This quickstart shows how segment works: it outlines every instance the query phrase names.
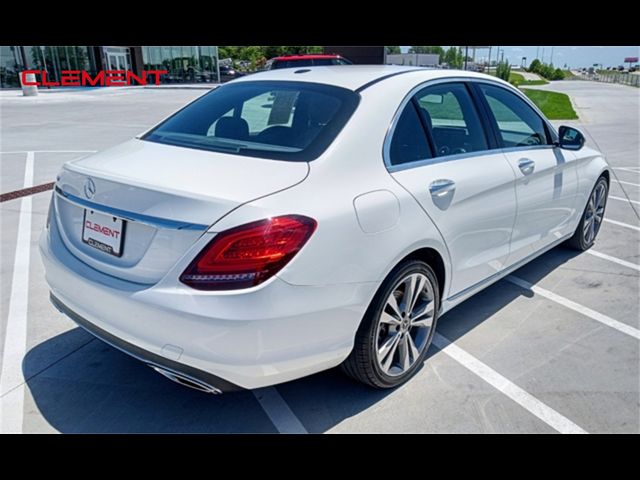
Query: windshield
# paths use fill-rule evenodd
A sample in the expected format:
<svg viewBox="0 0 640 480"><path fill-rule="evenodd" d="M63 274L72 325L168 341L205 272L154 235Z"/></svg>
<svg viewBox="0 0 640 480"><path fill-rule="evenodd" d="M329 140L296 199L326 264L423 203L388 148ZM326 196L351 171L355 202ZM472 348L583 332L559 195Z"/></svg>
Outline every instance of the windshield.
<svg viewBox="0 0 640 480"><path fill-rule="evenodd" d="M251 81L225 85L216 89L183 108L144 136L143 140L185 147L272 159L295 161L309 161L318 157L329 145L346 123L359 102L359 95L352 91L338 87L304 82L272 81Z"/></svg>

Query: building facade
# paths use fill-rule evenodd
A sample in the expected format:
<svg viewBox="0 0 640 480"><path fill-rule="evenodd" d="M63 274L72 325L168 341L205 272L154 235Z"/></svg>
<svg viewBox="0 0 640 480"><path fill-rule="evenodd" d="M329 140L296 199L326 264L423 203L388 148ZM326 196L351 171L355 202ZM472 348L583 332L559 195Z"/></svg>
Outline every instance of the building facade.
<svg viewBox="0 0 640 480"><path fill-rule="evenodd" d="M168 70L167 74L161 76L161 83L182 83L219 82L218 57L218 46L0 46L0 88L20 88L19 73L24 70L30 69L47 71L47 79L54 82L59 81L62 70L84 70L93 75L102 70L130 70L138 75L144 70Z"/></svg>
<svg viewBox="0 0 640 480"><path fill-rule="evenodd" d="M437 67L440 63L438 54L428 54L406 53L402 53L400 54L387 54L385 63L395 65L417 66L424 67Z"/></svg>

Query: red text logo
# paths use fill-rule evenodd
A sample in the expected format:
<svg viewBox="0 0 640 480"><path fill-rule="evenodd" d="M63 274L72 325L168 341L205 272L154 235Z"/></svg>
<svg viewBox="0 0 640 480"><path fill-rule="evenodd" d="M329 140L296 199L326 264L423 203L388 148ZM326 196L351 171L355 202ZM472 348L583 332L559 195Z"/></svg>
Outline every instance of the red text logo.
<svg viewBox="0 0 640 480"><path fill-rule="evenodd" d="M85 223L85 228L99 232L106 236L112 237L117 239L121 233L118 231L110 228L87 220Z"/></svg>
<svg viewBox="0 0 640 480"><path fill-rule="evenodd" d="M94 77L88 71L74 70L62 70L59 82L52 81L47 78L47 72L43 70L26 70L21 72L21 76L22 84L26 86L113 86L146 85L150 83L160 85L160 76L168 73L168 70L150 70L142 71L139 76L128 70L107 70L99 71ZM36 80L31 82L26 79L28 74L35 74Z"/></svg>

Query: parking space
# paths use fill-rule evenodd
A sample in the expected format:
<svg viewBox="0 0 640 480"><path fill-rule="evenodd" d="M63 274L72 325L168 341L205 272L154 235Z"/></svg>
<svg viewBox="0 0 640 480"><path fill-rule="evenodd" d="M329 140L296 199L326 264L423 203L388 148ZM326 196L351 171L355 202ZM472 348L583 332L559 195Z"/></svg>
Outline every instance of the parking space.
<svg viewBox="0 0 640 480"><path fill-rule="evenodd" d="M444 315L439 322L437 338L421 371L407 384L393 391L376 391L354 383L336 369L260 391L210 396L175 385L145 366L88 335L51 306L36 243L45 224L50 191L0 202L0 362L0 426L2 431L23 432L450 432L462 433L544 432L640 432L639 388L640 342L640 196L639 91L630 87L587 82L563 82L545 86L570 94L582 121L574 123L586 133L588 143L603 149L620 183L613 182L604 225L592 252L581 254L558 247ZM47 92L32 100L1 92L0 194L53 181L63 162L116 144L143 131L180 106L202 94L203 90L132 88L74 92Z"/></svg>

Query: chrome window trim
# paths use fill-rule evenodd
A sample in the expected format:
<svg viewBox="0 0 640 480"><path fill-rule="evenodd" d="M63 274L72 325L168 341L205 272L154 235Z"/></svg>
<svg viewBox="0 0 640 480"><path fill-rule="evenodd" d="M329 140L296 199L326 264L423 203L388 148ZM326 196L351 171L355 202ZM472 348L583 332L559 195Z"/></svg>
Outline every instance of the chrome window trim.
<svg viewBox="0 0 640 480"><path fill-rule="evenodd" d="M483 150L451 155L442 156L431 158L418 160L395 165L390 165L385 162L387 169L390 173L429 165L436 164L463 159L471 157L477 157L490 154L494 154L497 150Z"/></svg>
<svg viewBox="0 0 640 480"><path fill-rule="evenodd" d="M158 217L135 213L98 204L81 198L63 191L57 184L55 187L55 193L64 200L84 208L89 208L96 211L121 218L127 221L145 224L160 229L191 230L204 231L208 229L208 225L188 223Z"/></svg>
<svg viewBox="0 0 640 480"><path fill-rule="evenodd" d="M405 107L420 90L434 85L450 83L483 83L501 88L516 95L527 103L541 119L550 130L557 138L557 131L532 101L518 89L506 86L500 82L490 79L467 77L455 77L451 77L427 80L412 88L409 93L405 96L396 111L387 131L383 145L383 159L386 169L391 173L402 170L448 161L453 161L465 158L498 152L507 152L539 149L556 148L551 144L502 148L481 150L461 154L438 156L433 158L423 159L396 165L392 165L390 159L390 146L396 126ZM481 119L482 126L486 134L487 127Z"/></svg>

